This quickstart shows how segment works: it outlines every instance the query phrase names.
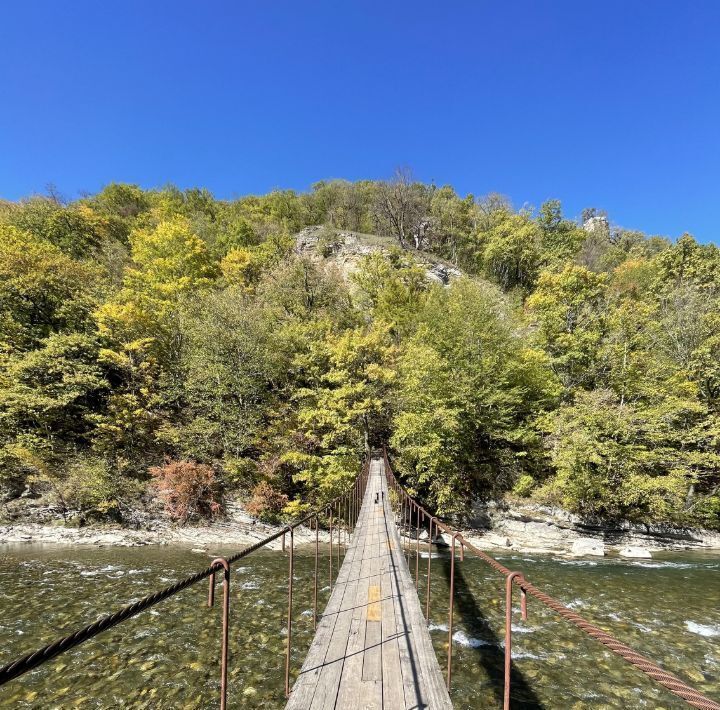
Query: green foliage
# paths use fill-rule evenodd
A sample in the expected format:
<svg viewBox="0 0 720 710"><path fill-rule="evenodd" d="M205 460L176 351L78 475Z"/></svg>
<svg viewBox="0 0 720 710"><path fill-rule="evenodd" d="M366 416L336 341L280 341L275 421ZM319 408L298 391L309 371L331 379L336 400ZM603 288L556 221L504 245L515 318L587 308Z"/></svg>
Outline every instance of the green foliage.
<svg viewBox="0 0 720 710"><path fill-rule="evenodd" d="M21 432L30 431L41 431L49 440L57 436L84 435L88 428L87 416L100 405L99 398L108 385L97 362L97 342L89 336L81 334L53 334L35 350L20 354L9 359L0 377L0 421L4 429Z"/></svg>
<svg viewBox="0 0 720 710"><path fill-rule="evenodd" d="M508 327L506 307L495 290L462 279L446 290L433 290L421 315L421 324L400 360L399 409L391 442L398 455L399 468L440 512L462 514L475 496L485 496L508 489L525 467L531 466L538 444L530 426L530 419L557 393L547 362L541 353L528 349Z"/></svg>
<svg viewBox="0 0 720 710"><path fill-rule="evenodd" d="M489 278L493 279L505 289L520 288L526 290L532 287L537 276L541 258L541 231L536 223L524 214L509 214L500 222L489 230L486 235L482 257L485 272Z"/></svg>
<svg viewBox="0 0 720 710"><path fill-rule="evenodd" d="M512 490L515 495L522 497L529 497L536 485L535 479L530 474L524 474L519 477Z"/></svg>
<svg viewBox="0 0 720 710"><path fill-rule="evenodd" d="M295 358L295 366L305 369L307 384L296 391L295 398L298 403L296 446L283 455L282 460L296 470L295 479L308 485L326 499L335 495L353 480L361 463L363 453L380 442L388 424L387 400L394 377L392 362L394 350L387 328L380 325L370 329L363 327L348 329L338 336L329 330L323 341L310 344L310 351Z"/></svg>
<svg viewBox="0 0 720 710"><path fill-rule="evenodd" d="M334 496L352 480L369 448L388 443L404 481L440 514L464 516L476 500L512 494L558 503L582 515L720 527L720 250L685 235L676 242L613 226L597 209L585 212L582 226L565 218L557 199L517 212L502 195L460 197L451 186L423 185L401 170L390 181L322 181L304 195L285 189L223 202L204 189L169 186L154 191L113 182L96 195L65 203L55 195L0 203L0 485L3 495L19 495L27 484L88 515L121 516L143 491L159 491L177 520L217 513L222 488L238 490L262 518L278 521ZM295 232L308 225L323 225L318 258L295 254ZM428 279L427 262L450 261L470 274L442 286ZM338 230L353 230L361 246L359 259L336 250ZM153 474L163 485L147 488Z"/></svg>
<svg viewBox="0 0 720 710"><path fill-rule="evenodd" d="M57 247L17 228L0 225L0 359L3 353L24 351L34 347L41 341L54 333L79 331L84 332L92 327L91 312L101 296L99 285L101 271L96 266L78 262L67 256Z"/></svg>
<svg viewBox="0 0 720 710"><path fill-rule="evenodd" d="M362 307L370 311L375 319L391 326L395 333L404 334L412 330L429 290L429 285L423 269L398 250L393 250L387 257L377 252L364 257L352 277L358 289L357 298Z"/></svg>
<svg viewBox="0 0 720 710"><path fill-rule="evenodd" d="M677 395L647 406L619 402L615 394L605 389L577 394L574 403L565 405L547 419L552 441L552 460L558 475L547 485L545 493L572 510L588 515L648 519L680 523L685 521L697 489L710 480L717 480L720 459L706 428L703 408L690 398Z"/></svg>
<svg viewBox="0 0 720 710"><path fill-rule="evenodd" d="M605 277L589 271L586 267L568 265L559 274L547 271L541 274L536 290L526 301L530 315L536 319L541 344L546 352L551 356L553 368L567 387L591 385L594 376L595 362L600 342L605 332Z"/></svg>

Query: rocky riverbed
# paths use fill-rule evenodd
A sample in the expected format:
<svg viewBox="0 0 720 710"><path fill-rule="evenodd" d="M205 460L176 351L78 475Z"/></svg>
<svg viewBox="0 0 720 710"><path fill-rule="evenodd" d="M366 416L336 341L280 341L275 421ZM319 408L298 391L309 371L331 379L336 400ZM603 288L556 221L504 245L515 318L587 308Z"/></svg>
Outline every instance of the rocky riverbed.
<svg viewBox="0 0 720 710"><path fill-rule="evenodd" d="M161 512L135 511L130 515L127 524L92 523L86 520L77 512L61 513L51 506L44 506L40 504L23 506L16 503L12 509L11 518L0 522L0 543L29 543L132 547L148 545L176 545L203 550L221 545L236 548L247 546L278 532L282 527L262 523L245 512L237 501L228 501L225 518L203 525L192 524L184 525L172 524ZM301 525L294 533L296 544L307 544L315 541L315 532ZM270 550L282 549L282 542L280 538L267 545ZM321 530L318 535L321 542L328 542L329 535Z"/></svg>
<svg viewBox="0 0 720 710"><path fill-rule="evenodd" d="M492 505L476 508L474 519L462 534L473 544L484 550L585 557L596 557L608 554L631 558L648 558L659 551L720 550L720 533L707 530L638 525L629 523L613 524L585 521L561 509L534 504ZM133 511L125 525L91 523L75 512L61 514L57 509L39 502L18 500L5 507L4 519L0 518L0 543L41 543L131 547L143 545L174 544L203 549L221 544L240 547L252 544L280 530L280 526L266 525L248 515L238 500L228 501L225 518L206 525L174 525L159 511ZM294 536L298 544L314 542L315 532L301 527ZM270 544L270 549L281 549L281 540ZM330 540L326 532L320 531L320 541ZM414 538L415 530L408 532Z"/></svg>
<svg viewBox="0 0 720 710"><path fill-rule="evenodd" d="M658 553L656 560L584 559L497 552L498 559L589 619L717 700L720 677L720 592L717 586L720 556L709 552ZM0 688L0 707L24 710L55 708L206 708L217 703L221 624L220 609L206 607L207 585L202 582L24 676ZM232 554L233 544L195 552L181 545L147 546L129 548L25 544L0 546L0 593L4 602L0 623L2 661L9 661L127 604L208 566L212 554ZM517 608L513 622L513 707L581 710L585 708L679 710L686 706L602 646L531 598L528 619L523 621ZM287 554L261 550L232 566L230 706L248 708L283 708L285 628L287 609ZM504 581L492 568L470 555L455 568L452 701L457 710L492 710L501 704L503 683ZM313 551L305 547L295 555L292 679L298 673L313 635ZM447 660L449 555L446 548L433 548L429 629L441 666ZM328 547L323 546L318 607L323 610L329 594ZM428 551L420 549L419 588L424 599Z"/></svg>
<svg viewBox="0 0 720 710"><path fill-rule="evenodd" d="M484 549L499 549L522 552L579 556L603 556L608 553L630 558L649 558L654 553L664 551L702 550L720 550L720 533L715 531L658 525L644 525L627 522L614 523L584 520L562 509L539 505L514 503L510 505L489 505L477 508L473 525L465 534L471 542Z"/></svg>

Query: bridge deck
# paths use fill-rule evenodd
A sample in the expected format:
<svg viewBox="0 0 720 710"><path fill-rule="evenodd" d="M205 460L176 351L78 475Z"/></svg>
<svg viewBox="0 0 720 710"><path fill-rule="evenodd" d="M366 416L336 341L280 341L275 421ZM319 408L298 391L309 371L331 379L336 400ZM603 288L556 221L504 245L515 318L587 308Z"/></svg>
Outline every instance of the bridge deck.
<svg viewBox="0 0 720 710"><path fill-rule="evenodd" d="M401 550L400 538L389 503L382 461L375 458L371 463L368 484L355 533L307 657L291 693L286 710L337 708L343 710L354 708L399 710L444 709L452 707L430 638L413 581ZM376 493L383 494L379 503L375 504Z"/></svg>

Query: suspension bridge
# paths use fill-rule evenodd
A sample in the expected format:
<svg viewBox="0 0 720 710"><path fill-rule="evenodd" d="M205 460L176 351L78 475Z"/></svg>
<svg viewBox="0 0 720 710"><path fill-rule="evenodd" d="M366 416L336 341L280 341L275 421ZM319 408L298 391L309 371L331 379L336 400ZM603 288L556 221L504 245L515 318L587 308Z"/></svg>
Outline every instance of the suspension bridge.
<svg viewBox="0 0 720 710"><path fill-rule="evenodd" d="M278 707L286 702L286 710L334 709L443 710L451 707L455 567L468 553L476 556L505 578L505 615L503 708L511 708L513 597L519 591L521 617L527 618L528 597L543 605L693 707L703 710L720 710L720 704L637 652L533 585L521 572L507 568L472 544L412 498L394 475L385 451L369 459L349 490L319 510L227 558L217 558L206 568L0 667L0 687L207 578L209 582L207 605L215 606L217 582L222 581L222 631L217 704L222 709L243 704L241 696L229 698L228 669L233 661L229 653L233 564L280 538L288 557L285 669L285 699L278 698ZM315 636L300 671L291 667L293 642L294 532L302 525L315 530L313 609ZM430 605L433 542L439 534L449 540L450 560L447 657L439 660L436 656L427 627ZM318 582L321 572L320 526L329 530L329 574L333 583L333 562L337 573L324 613L318 614ZM419 591L421 546L427 546L426 587Z"/></svg>

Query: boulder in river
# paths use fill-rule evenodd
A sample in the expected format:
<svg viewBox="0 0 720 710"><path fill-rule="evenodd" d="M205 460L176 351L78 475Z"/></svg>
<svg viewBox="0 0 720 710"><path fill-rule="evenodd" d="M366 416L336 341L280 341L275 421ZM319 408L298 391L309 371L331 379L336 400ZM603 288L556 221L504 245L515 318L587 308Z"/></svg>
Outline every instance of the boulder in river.
<svg viewBox="0 0 720 710"><path fill-rule="evenodd" d="M487 533L479 540L486 545L492 547L510 547L511 543L510 539L506 536L491 533Z"/></svg>
<svg viewBox="0 0 720 710"><path fill-rule="evenodd" d="M605 546L603 541L593 538L584 537L578 539L573 542L571 550L571 555L582 556L586 555L593 556L605 556Z"/></svg>
<svg viewBox="0 0 720 710"><path fill-rule="evenodd" d="M649 550L643 547L635 546L625 546L620 549L618 553L621 557L643 559L650 559L652 556Z"/></svg>

